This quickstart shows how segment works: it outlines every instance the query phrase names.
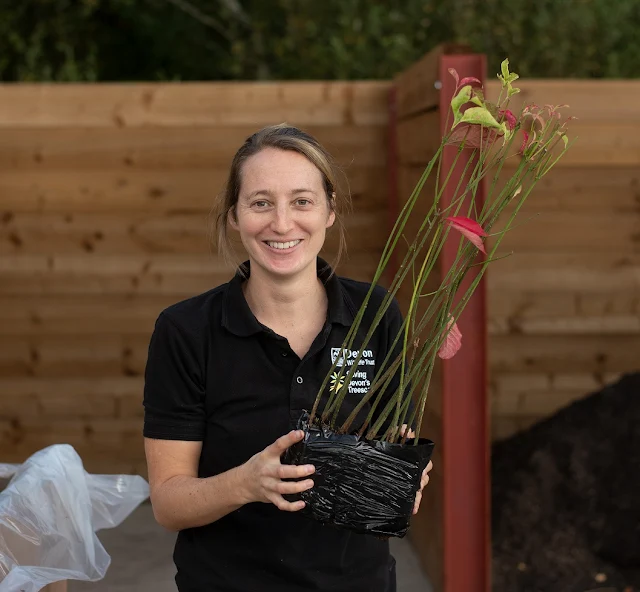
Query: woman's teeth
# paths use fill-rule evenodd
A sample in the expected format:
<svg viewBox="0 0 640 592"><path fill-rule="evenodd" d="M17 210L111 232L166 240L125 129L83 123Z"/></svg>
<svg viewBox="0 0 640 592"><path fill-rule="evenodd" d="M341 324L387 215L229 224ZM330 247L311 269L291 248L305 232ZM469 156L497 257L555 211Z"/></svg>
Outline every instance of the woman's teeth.
<svg viewBox="0 0 640 592"><path fill-rule="evenodd" d="M295 241L283 242L266 241L269 246L276 249L286 249L291 248L297 245L300 241L301 240L293 240Z"/></svg>

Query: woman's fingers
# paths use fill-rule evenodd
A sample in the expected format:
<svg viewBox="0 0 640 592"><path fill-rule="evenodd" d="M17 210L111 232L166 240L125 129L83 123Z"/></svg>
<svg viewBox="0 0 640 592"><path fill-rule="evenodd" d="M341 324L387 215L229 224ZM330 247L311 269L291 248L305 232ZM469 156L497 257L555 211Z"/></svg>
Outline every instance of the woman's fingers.
<svg viewBox="0 0 640 592"><path fill-rule="evenodd" d="M430 460L427 466L423 471L421 478L420 492L427 485L430 479L428 473L432 470L433 466L432 460L431 462Z"/></svg>
<svg viewBox="0 0 640 592"><path fill-rule="evenodd" d="M422 497L422 492L418 491L416 495L415 501L414 504L413 513L414 515L418 512Z"/></svg>
<svg viewBox="0 0 640 592"><path fill-rule="evenodd" d="M296 479L306 477L314 473L316 468L312 465L293 465L279 464L276 469L276 477L280 479Z"/></svg>
<svg viewBox="0 0 640 592"><path fill-rule="evenodd" d="M301 430L292 430L292 431L279 438L265 450L272 454L279 457L290 447L294 444L301 441L304 437L304 432Z"/></svg>
<svg viewBox="0 0 640 592"><path fill-rule="evenodd" d="M404 437L406 433L406 438L409 439L415 438L415 433L412 429L408 429L408 424L403 424L400 429L400 436Z"/></svg>
<svg viewBox="0 0 640 592"><path fill-rule="evenodd" d="M289 502L282 497L282 496L278 494L274 494L270 500L279 510L293 512L302 510L306 506L305 502L301 500L294 502Z"/></svg>
<svg viewBox="0 0 640 592"><path fill-rule="evenodd" d="M307 490L312 488L314 484L313 480L309 479L301 481L280 481L276 482L274 489L277 493L282 495L289 494L293 494L300 493Z"/></svg>

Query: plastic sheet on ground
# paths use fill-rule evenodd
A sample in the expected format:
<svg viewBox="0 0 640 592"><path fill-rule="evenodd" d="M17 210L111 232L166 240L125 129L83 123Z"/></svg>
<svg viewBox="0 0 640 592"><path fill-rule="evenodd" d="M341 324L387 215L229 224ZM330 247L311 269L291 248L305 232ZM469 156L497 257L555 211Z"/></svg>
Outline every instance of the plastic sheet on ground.
<svg viewBox="0 0 640 592"><path fill-rule="evenodd" d="M370 534L385 538L390 536L403 537L408 531L416 494L419 488L421 476L429 461L435 444L428 439L420 439L418 445L413 446L413 440L408 440L405 445L360 439L356 435L338 434L328 429L319 429L308 426L308 416L303 415L298 426L306 432L303 441L289 448L282 461L288 464L313 464L316 470L312 477L315 486L299 494L286 496L290 501L301 499L307 504L301 513L322 523L363 534Z"/></svg>
<svg viewBox="0 0 640 592"><path fill-rule="evenodd" d="M21 465L0 464L0 480L11 478L6 488L0 491L0 592L36 592L49 583L61 580L97 581L103 578L110 563L110 557L95 534L98 530L118 526L142 502L149 496L149 486L142 477L134 475L93 475L85 472L81 459L71 445L61 444L48 447L34 454Z"/></svg>

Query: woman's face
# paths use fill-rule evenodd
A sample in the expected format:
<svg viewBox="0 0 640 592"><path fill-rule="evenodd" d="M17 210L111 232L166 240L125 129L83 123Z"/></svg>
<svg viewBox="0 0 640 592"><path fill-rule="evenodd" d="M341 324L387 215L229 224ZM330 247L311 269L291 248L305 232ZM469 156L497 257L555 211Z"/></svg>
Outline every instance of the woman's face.
<svg viewBox="0 0 640 592"><path fill-rule="evenodd" d="M329 206L320 171L305 157L297 152L266 148L245 161L241 173L241 183L235 221L232 214L229 218L231 226L238 231L251 260L252 269L257 266L270 275L280 277L291 277L313 266L315 276L316 258L324 243L326 231L335 221L335 214Z"/></svg>

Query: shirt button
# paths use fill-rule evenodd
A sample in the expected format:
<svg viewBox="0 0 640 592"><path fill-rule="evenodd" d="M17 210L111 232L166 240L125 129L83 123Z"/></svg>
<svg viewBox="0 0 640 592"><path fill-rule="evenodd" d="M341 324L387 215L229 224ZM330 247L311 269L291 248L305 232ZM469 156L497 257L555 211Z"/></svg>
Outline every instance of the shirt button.
<svg viewBox="0 0 640 592"><path fill-rule="evenodd" d="M288 356L288 352L283 352L281 353L282 357L286 357Z"/></svg>
<svg viewBox="0 0 640 592"><path fill-rule="evenodd" d="M299 375L296 379L298 384L302 384L303 382L303 378L300 376Z"/></svg>

